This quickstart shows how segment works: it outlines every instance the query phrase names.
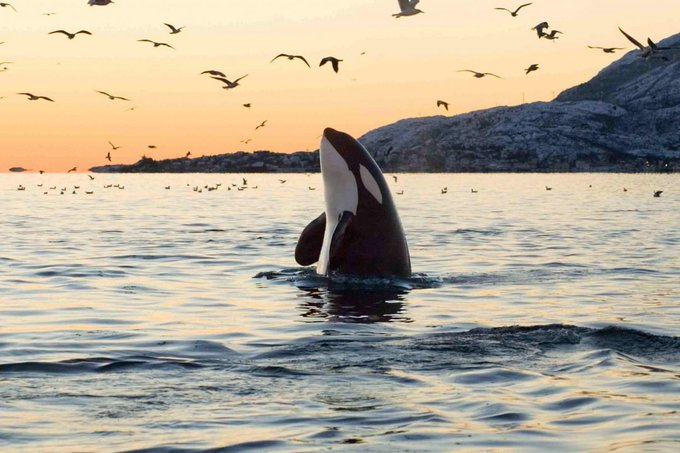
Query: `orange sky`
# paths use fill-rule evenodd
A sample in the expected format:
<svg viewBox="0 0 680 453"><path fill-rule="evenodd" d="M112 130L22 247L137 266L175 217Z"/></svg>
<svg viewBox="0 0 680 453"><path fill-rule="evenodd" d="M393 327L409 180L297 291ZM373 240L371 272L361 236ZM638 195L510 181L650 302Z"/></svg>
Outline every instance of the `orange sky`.
<svg viewBox="0 0 680 453"><path fill-rule="evenodd" d="M0 105L0 172L16 166L62 173L76 165L82 172L93 165L104 165L109 140L122 148L112 153L114 163L133 163L143 154L157 159L183 156L189 149L194 156L264 149L285 152L317 148L321 130L328 125L358 135L402 118L446 114L434 104L438 98L451 102L451 114L495 106L552 99L559 91L587 80L622 54L608 55L585 47L591 45L633 48L617 30L617 25L642 41L649 36L656 41L678 32L679 0L657 0L652 7L638 0L536 0L515 18L493 7L513 8L524 2L501 0L421 0L419 7L426 13L397 20L390 15L398 11L397 0L249 0L119 0L107 7L88 7L85 0L11 0L18 12L0 7L0 61L15 62L0 67ZM205 69L220 69L231 79L249 74L235 90L223 91L220 83L198 74ZM565 33L557 42L539 40L529 28L544 20ZM270 60L280 52L302 54L311 62L311 70L299 61ZM328 66L318 68L320 58L331 55L344 59L338 75ZM80 35L70 42L65 36L46 34L56 29L92 31L93 36ZM479 80L457 70L466 68L499 74L504 80L487 78ZM145 38L171 43L176 49L156 48L136 40ZM30 101L16 92L28 92L53 98L57 102ZM133 102L111 101L94 90L131 98ZM170 35L163 21L187 28L180 34ZM525 77L522 69L535 62L542 70ZM267 127L253 131L261 121L268 120ZM248 146L239 142L252 137Z"/></svg>

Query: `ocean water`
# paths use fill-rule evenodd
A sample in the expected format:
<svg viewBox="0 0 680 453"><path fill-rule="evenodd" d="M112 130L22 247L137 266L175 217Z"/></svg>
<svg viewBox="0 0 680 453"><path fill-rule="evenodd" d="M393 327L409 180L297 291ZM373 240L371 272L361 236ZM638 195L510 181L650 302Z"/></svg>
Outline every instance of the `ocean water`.
<svg viewBox="0 0 680 453"><path fill-rule="evenodd" d="M300 230L324 208L320 175L242 175L220 174L150 175L67 175L1 174L0 187L0 451L84 452L89 451L377 451L594 451L601 452L678 451L680 447L680 189L679 175L559 174L413 174L387 175L395 197L411 250L414 277L407 280L324 279L294 263L293 252ZM237 190L245 176L249 188Z"/></svg>

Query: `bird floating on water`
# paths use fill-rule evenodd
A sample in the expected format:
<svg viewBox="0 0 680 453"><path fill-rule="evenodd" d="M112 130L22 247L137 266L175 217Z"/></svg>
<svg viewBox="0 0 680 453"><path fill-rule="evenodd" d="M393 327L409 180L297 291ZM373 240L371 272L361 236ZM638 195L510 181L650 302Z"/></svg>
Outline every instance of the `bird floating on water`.
<svg viewBox="0 0 680 453"><path fill-rule="evenodd" d="M344 61L331 56L327 56L329 57L325 57L321 60L319 65L320 67L324 65L329 62L330 62L335 73L338 73L339 69L339 62L340 62Z"/></svg>
<svg viewBox="0 0 680 453"><path fill-rule="evenodd" d="M171 24L167 23L163 23L169 28L171 29L170 34L177 34L181 32L185 27L184 26L180 27L176 27Z"/></svg>
<svg viewBox="0 0 680 453"><path fill-rule="evenodd" d="M519 11L523 8L527 6L532 5L532 3L525 3L516 8L514 11L512 11L506 8L498 7L497 7L493 9L507 11L513 17L517 17Z"/></svg>
<svg viewBox="0 0 680 453"><path fill-rule="evenodd" d="M396 18L402 17L411 16L421 13L425 12L416 8L416 7L420 0L398 0L398 4L401 12L391 15Z"/></svg>
<svg viewBox="0 0 680 453"><path fill-rule="evenodd" d="M307 66L311 68L311 67L305 58L301 55L294 55L282 53L274 57L270 62L270 63L274 62L277 59L281 57L285 57L289 60L299 59L304 62Z"/></svg>
<svg viewBox="0 0 680 453"><path fill-rule="evenodd" d="M21 93L16 93L19 95L23 95L28 96L28 100L33 101L39 100L41 99L46 100L51 102L55 102L54 100L48 97L35 95L31 93L25 92Z"/></svg>
<svg viewBox="0 0 680 453"><path fill-rule="evenodd" d="M445 101L441 100L437 100L436 104L437 106L438 107L443 106L447 112L449 109L449 103Z"/></svg>
<svg viewBox="0 0 680 453"><path fill-rule="evenodd" d="M468 72L473 73L475 78L482 78L488 75L498 78L503 78L495 74L486 72L486 73L479 72L472 70L466 69L464 70L459 70L456 72Z"/></svg>
<svg viewBox="0 0 680 453"><path fill-rule="evenodd" d="M49 34L63 34L68 37L69 40L73 40L78 34L81 34L92 35L92 33L86 30L80 30L74 33L71 33L61 29L60 30L56 30L48 33Z"/></svg>
<svg viewBox="0 0 680 453"><path fill-rule="evenodd" d="M174 50L175 48L169 44L167 43L161 42L157 42L152 40L146 39L141 39L136 41L141 42L148 42L153 44L154 46L154 48L162 46L168 47Z"/></svg>

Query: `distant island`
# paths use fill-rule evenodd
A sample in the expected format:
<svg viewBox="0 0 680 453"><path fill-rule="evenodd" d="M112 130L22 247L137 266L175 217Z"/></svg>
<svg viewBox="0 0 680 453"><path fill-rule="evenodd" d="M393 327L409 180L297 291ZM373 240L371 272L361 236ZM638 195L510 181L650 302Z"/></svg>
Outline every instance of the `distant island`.
<svg viewBox="0 0 680 453"><path fill-rule="evenodd" d="M551 102L537 102L511 107L499 107L452 116L439 116L405 119L369 132L359 139L385 171L400 172L680 172L680 33L661 41L658 45L675 49L663 52L663 58L642 58L637 50L629 52L586 83L566 90ZM267 151L241 152L204 157L157 160L145 157L131 165L108 165L89 169L94 172L173 172L319 172L318 151L287 154Z"/></svg>

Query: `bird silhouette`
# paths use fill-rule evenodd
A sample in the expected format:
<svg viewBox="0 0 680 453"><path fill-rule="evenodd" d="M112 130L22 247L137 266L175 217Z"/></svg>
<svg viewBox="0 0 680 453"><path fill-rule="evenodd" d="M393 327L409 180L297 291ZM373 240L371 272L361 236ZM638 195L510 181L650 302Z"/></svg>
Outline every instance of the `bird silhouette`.
<svg viewBox="0 0 680 453"><path fill-rule="evenodd" d="M512 11L506 8L498 7L494 9L499 10L504 10L511 14L512 17L517 17L519 11L523 8L532 4L533 3L525 3L516 8L514 11Z"/></svg>
<svg viewBox="0 0 680 453"><path fill-rule="evenodd" d="M251 108L251 103L247 103L243 104L243 107L250 108Z"/></svg>
<svg viewBox="0 0 680 453"><path fill-rule="evenodd" d="M185 158L189 158L191 156L191 152L189 151L187 151L185 155Z"/></svg>
<svg viewBox="0 0 680 453"><path fill-rule="evenodd" d="M292 61L292 60L297 59L298 59L304 62L307 66L311 68L311 67L305 58L301 55L294 55L282 53L274 57L270 62L270 63L274 62L277 59L281 57L285 57Z"/></svg>
<svg viewBox="0 0 680 453"><path fill-rule="evenodd" d="M130 99L118 96L115 96L103 91L95 90L95 92L99 93L108 97L112 101L117 99L120 100L127 101L131 101Z"/></svg>
<svg viewBox="0 0 680 453"><path fill-rule="evenodd" d="M226 77L226 76L223 72L216 70L206 70L200 73L202 74L200 75L207 74L214 76L222 77Z"/></svg>
<svg viewBox="0 0 680 453"><path fill-rule="evenodd" d="M340 62L344 61L331 56L327 56L329 57L324 57L320 62L319 67L320 67L324 65L329 62L330 62L335 73L338 73L339 69L339 62Z"/></svg>
<svg viewBox="0 0 680 453"><path fill-rule="evenodd" d="M48 97L44 96L38 96L31 93L23 92L25 93L16 93L19 95L23 95L28 96L28 100L33 101L39 100L41 99L46 100L51 102L55 102L54 100Z"/></svg>
<svg viewBox="0 0 680 453"><path fill-rule="evenodd" d="M162 46L168 47L172 49L176 49L174 47L169 44L162 42L157 42L152 40L146 39L141 39L136 41L141 42L148 42L153 44L154 46L154 48Z"/></svg>
<svg viewBox="0 0 680 453"><path fill-rule="evenodd" d="M539 39L543 37L546 33L545 34L544 29L549 28L549 23L545 21L538 24L530 30L535 30Z"/></svg>
<svg viewBox="0 0 680 453"><path fill-rule="evenodd" d="M183 26L178 28L168 23L163 23L169 28L171 29L170 34L177 34L181 32L185 27Z"/></svg>
<svg viewBox="0 0 680 453"><path fill-rule="evenodd" d="M449 109L449 103L445 101L441 100L437 100L436 104L437 106L438 107L443 106L447 112Z"/></svg>
<svg viewBox="0 0 680 453"><path fill-rule="evenodd" d="M616 50L622 50L625 48L606 47L602 47L592 46L588 45L587 47L593 49L597 49L601 50L605 53L615 53Z"/></svg>
<svg viewBox="0 0 680 453"><path fill-rule="evenodd" d="M472 70L466 69L464 70L460 70L456 72L468 72L473 73L475 78L482 78L488 75L498 78L503 78L493 73L483 73Z"/></svg>
<svg viewBox="0 0 680 453"><path fill-rule="evenodd" d="M115 146L111 141L108 141L108 142L114 151L122 147L119 146Z"/></svg>
<svg viewBox="0 0 680 453"><path fill-rule="evenodd" d="M261 124L256 127L255 130L258 130L260 128L265 127L266 124L268 120L264 120Z"/></svg>
<svg viewBox="0 0 680 453"><path fill-rule="evenodd" d="M106 6L110 4L115 3L111 0L88 0L89 7L90 6Z"/></svg>
<svg viewBox="0 0 680 453"><path fill-rule="evenodd" d="M619 27L620 32L632 43L640 49L640 56L644 58L653 57L657 54L658 51L665 50L669 50L669 48L663 47L658 47L649 37L647 40L648 46L645 46L638 41Z"/></svg>
<svg viewBox="0 0 680 453"><path fill-rule="evenodd" d="M537 64L531 64L529 67L524 69L525 71L525 75L527 75L530 73L539 69L539 65Z"/></svg>
<svg viewBox="0 0 680 453"><path fill-rule="evenodd" d="M655 192L654 190L653 196L658 198L659 197L660 197L663 192L662 190L656 190Z"/></svg>
<svg viewBox="0 0 680 453"><path fill-rule="evenodd" d="M89 177L90 181L95 180L95 177L91 175L88 174L87 176Z"/></svg>
<svg viewBox="0 0 680 453"><path fill-rule="evenodd" d="M1 4L0 2L0 7L5 8L5 7L9 7L10 8L16 12L18 12L17 11L14 6L13 6L9 3L2 2Z"/></svg>
<svg viewBox="0 0 680 453"><path fill-rule="evenodd" d="M61 30L57 30L47 33L50 34L63 34L68 37L69 41L75 38L78 34L81 34L92 35L92 33L86 30L81 30L74 33L72 33L59 29Z"/></svg>
<svg viewBox="0 0 680 453"><path fill-rule="evenodd" d="M550 40L555 40L560 38L556 36L559 32L559 34L563 34L564 33L558 30L550 30L552 31L548 34L543 33L543 38Z"/></svg>
<svg viewBox="0 0 680 453"><path fill-rule="evenodd" d="M422 10L415 8L420 0L398 0L398 4L401 12L391 15L396 18L402 17L411 16L421 13L425 13Z"/></svg>
<svg viewBox="0 0 680 453"><path fill-rule="evenodd" d="M223 77L219 77L211 76L212 79L218 80L224 83L226 85L221 88L226 89L232 89L238 86L239 86L239 81L248 76L248 74L245 75L233 81L229 81L229 80Z"/></svg>
<svg viewBox="0 0 680 453"><path fill-rule="evenodd" d="M71 169L66 172L69 173L77 171L77 167L75 167L71 168Z"/></svg>

